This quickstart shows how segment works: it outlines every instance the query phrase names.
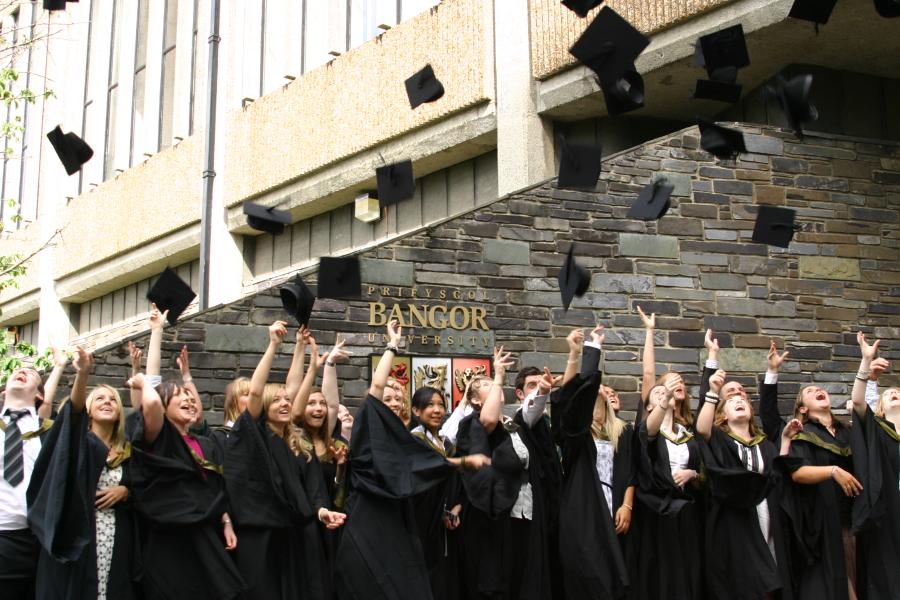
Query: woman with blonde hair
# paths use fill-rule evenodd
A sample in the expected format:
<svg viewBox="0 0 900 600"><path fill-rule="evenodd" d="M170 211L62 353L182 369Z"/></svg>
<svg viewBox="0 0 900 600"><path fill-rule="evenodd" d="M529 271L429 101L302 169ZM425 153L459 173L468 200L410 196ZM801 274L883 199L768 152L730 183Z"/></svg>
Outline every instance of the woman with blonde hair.
<svg viewBox="0 0 900 600"><path fill-rule="evenodd" d="M136 598L140 562L135 550L136 521L130 504L131 456L132 449L125 437L124 409L118 392L110 386L99 385L86 395L87 380L93 365L93 355L79 347L73 365L77 372L70 399L62 408L43 446L35 467L28 493L30 525L43 546L38 563L37 598Z"/></svg>
<svg viewBox="0 0 900 600"><path fill-rule="evenodd" d="M793 583L788 552L790 546L781 515L782 475L784 468L777 464L788 454L792 438L803 429L799 420L793 420L779 432L781 438L768 438L755 423L751 401L740 382L726 379L725 371L718 369L718 344L708 330L706 338L709 356L701 384L704 399L697 420L697 431L707 443L701 446L710 491L706 514L705 538L706 562L704 571L710 598L719 599L761 600L765 598L793 599ZM777 398L777 372L789 353L778 353L773 344L768 355L768 371L760 388L763 399Z"/></svg>
<svg viewBox="0 0 900 600"><path fill-rule="evenodd" d="M862 576L858 582L861 596L869 598L900 598L900 575L893 559L900 553L900 457L900 387L888 388L879 396L874 411L866 404L866 388L878 362L881 371L889 366L886 360L876 358L880 340L868 345L861 331L857 336L862 358L854 383L851 396L856 418L851 429L854 471L862 486L862 491L855 499L853 508L852 531L857 534Z"/></svg>
<svg viewBox="0 0 900 600"><path fill-rule="evenodd" d="M275 357L286 333L286 323L277 321L269 326L269 343L252 376L246 410L238 416L226 445L225 479L232 505L236 529L242 544L235 554L235 561L247 584L247 597L278 600L299 597L326 598L330 596L330 585L319 566L313 569L309 563L321 561L322 549L313 526L316 518L328 528L340 527L345 515L330 511L325 503L318 473L310 474L308 467L315 459L313 448L301 429L292 422L292 398L286 385L266 383ZM309 369L316 369L314 358Z"/></svg>

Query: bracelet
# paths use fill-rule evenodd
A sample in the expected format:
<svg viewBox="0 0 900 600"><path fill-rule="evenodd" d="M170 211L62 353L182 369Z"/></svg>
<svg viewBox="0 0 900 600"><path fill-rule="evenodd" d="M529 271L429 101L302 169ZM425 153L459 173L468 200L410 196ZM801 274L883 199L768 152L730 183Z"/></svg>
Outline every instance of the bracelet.
<svg viewBox="0 0 900 600"><path fill-rule="evenodd" d="M232 523L231 519L227 517L226 517L222 519L222 523L223 525L227 525Z"/></svg>
<svg viewBox="0 0 900 600"><path fill-rule="evenodd" d="M857 374L855 378L855 379L860 381L867 382L869 381L868 377L863 377L859 375L861 374Z"/></svg>
<svg viewBox="0 0 900 600"><path fill-rule="evenodd" d="M830 478L834 479L837 467L836 465L834 466L832 466L830 477Z"/></svg>
<svg viewBox="0 0 900 600"><path fill-rule="evenodd" d="M569 359L568 361L567 359L567 364L576 364L581 359Z"/></svg>
<svg viewBox="0 0 900 600"><path fill-rule="evenodd" d="M389 351L395 354L399 354L399 350L397 346L390 343L385 346L386 351Z"/></svg>
<svg viewBox="0 0 900 600"><path fill-rule="evenodd" d="M718 394L713 392L707 392L705 396L705 402L711 404L718 405L720 399Z"/></svg>
<svg viewBox="0 0 900 600"><path fill-rule="evenodd" d="M191 375L187 375L182 377L182 382L185 384L190 383L194 380L193 379Z"/></svg>
<svg viewBox="0 0 900 600"><path fill-rule="evenodd" d="M325 364L326 366L331 367L335 367L335 362L330 360L326 359Z"/></svg>
<svg viewBox="0 0 900 600"><path fill-rule="evenodd" d="M870 371L866 371L861 369L857 372L856 378L861 380L865 380L869 379Z"/></svg>
<svg viewBox="0 0 900 600"><path fill-rule="evenodd" d="M624 504L623 502L622 507L626 508L630 511L634 510L633 509L632 505L625 503Z"/></svg>
<svg viewBox="0 0 900 600"><path fill-rule="evenodd" d="M466 470L466 456L462 456L460 465L462 470Z"/></svg>

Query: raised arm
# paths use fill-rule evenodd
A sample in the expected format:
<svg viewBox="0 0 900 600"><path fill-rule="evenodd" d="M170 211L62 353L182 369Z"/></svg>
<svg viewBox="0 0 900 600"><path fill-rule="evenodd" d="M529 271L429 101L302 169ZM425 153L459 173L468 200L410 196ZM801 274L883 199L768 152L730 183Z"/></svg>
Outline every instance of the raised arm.
<svg viewBox="0 0 900 600"><path fill-rule="evenodd" d="M656 437L665 418L667 412L674 412L676 402L674 396L674 391L676 384L675 377L667 379L665 384L666 390L666 396L660 400L648 415L646 424L648 437L652 439Z"/></svg>
<svg viewBox="0 0 900 600"><path fill-rule="evenodd" d="M494 378L486 399L483 404L479 417L480 422L489 434L495 429L500 420L504 403L503 388L507 368L513 364L510 352L504 352L503 345L495 349L493 362L494 372Z"/></svg>
<svg viewBox="0 0 900 600"><path fill-rule="evenodd" d="M282 344L283 338L286 333L286 323L282 321L275 321L268 327L269 340L267 348L260 360L251 378L247 409L251 417L255 419L259 418L263 410L262 396L266 385L274 358Z"/></svg>
<svg viewBox="0 0 900 600"><path fill-rule="evenodd" d="M777 403L778 398L777 383L778 372L788 356L789 352L778 353L775 340L771 340L767 358L767 372L763 383L760 387L760 417L766 437L774 443L780 438L785 424L779 413Z"/></svg>
<svg viewBox="0 0 900 600"><path fill-rule="evenodd" d="M803 428L802 422L798 419L793 419L786 424L781 433L780 456L787 456L790 452L791 443L793 439Z"/></svg>
<svg viewBox="0 0 900 600"><path fill-rule="evenodd" d="M336 361L348 358L351 352L344 349L344 340L338 335L336 338L334 346L326 358L325 363L322 381L322 392L325 398L328 411L327 414L327 430L329 433L333 432L338 419L338 411L340 403L339 389L337 380L336 365Z"/></svg>
<svg viewBox="0 0 900 600"><path fill-rule="evenodd" d="M379 401L383 398L384 389L391 371L393 360L399 351L399 345L402 339L402 330L397 320L391 320L387 326L388 343L380 361L373 375L369 390L369 394Z"/></svg>
<svg viewBox="0 0 900 600"><path fill-rule="evenodd" d="M128 349L131 362L131 370L130 377L132 378L141 372L142 350L131 341L128 341ZM132 386L129 393L130 397L131 407L136 410L141 410L141 389L136 387Z"/></svg>
<svg viewBox="0 0 900 600"><path fill-rule="evenodd" d="M44 385L44 398L42 403L38 410L38 416L43 419L47 419L51 418L56 392L59 382L68 360L65 351L55 345L51 345L51 349L53 360L53 367L49 376Z"/></svg>
<svg viewBox="0 0 900 600"><path fill-rule="evenodd" d="M584 336L583 330L579 328L571 331L566 338L569 349L569 353L567 362L567 366L563 376L562 384L564 385L578 374L579 366L581 359Z"/></svg>
<svg viewBox="0 0 900 600"><path fill-rule="evenodd" d="M188 390L199 403L200 399L199 393L193 380L190 370L188 349L186 345L183 345L176 359L176 362L181 374L183 387Z"/></svg>
<svg viewBox="0 0 900 600"><path fill-rule="evenodd" d="M154 386L150 382L149 378L139 373L128 381L130 387L139 387L142 391L142 399L141 408L144 420L144 440L149 444L154 443L162 429L165 417L165 410L160 397Z"/></svg>
<svg viewBox="0 0 900 600"><path fill-rule="evenodd" d="M654 333L655 329L655 314L653 312L648 318L640 306L636 307L643 321L645 329L645 336L644 349L642 359L642 374L641 399L645 404L650 390L654 386L656 378L655 365Z"/></svg>
<svg viewBox="0 0 900 600"><path fill-rule="evenodd" d="M301 424L310 395L316 379L318 368L322 360L318 353L317 345L313 336L309 335L307 339L310 350L310 359L308 368L301 383L300 387L292 403L292 421L296 424Z"/></svg>
<svg viewBox="0 0 900 600"><path fill-rule="evenodd" d="M890 368L890 364L888 360L877 356L870 364L870 371L869 380L867 383L865 401L874 413L876 409L879 398L878 387L878 380L881 374Z"/></svg>
<svg viewBox="0 0 900 600"><path fill-rule="evenodd" d="M297 330L295 338L295 344L290 367L285 382L287 397L294 398L299 390L304 373L304 364L309 335L309 330L304 326Z"/></svg>
<svg viewBox="0 0 900 600"><path fill-rule="evenodd" d="M860 347L861 355L861 360L858 372L855 377L851 395L854 410L861 419L865 417L867 405L865 396L872 363L876 358L880 340L875 340L871 345L867 343L864 333L860 331L857 334L857 340Z"/></svg>
<svg viewBox="0 0 900 600"><path fill-rule="evenodd" d="M704 346L707 350L708 354L701 375L699 390L699 397L704 398L706 393L709 389L709 379L719 367L718 357L719 351L719 344L712 329L707 329L704 340ZM700 410L702 406L698 407L698 415Z"/></svg>
<svg viewBox="0 0 900 600"><path fill-rule="evenodd" d="M151 384L155 385L159 383L161 371L161 349L163 329L168 315L168 310L161 313L158 309L155 304L151 304L151 313L149 318L150 332L151 330L147 351L147 356L146 375Z"/></svg>
<svg viewBox="0 0 900 600"><path fill-rule="evenodd" d="M70 397L70 402L73 413L79 413L84 412L87 395L87 382L94 365L94 360L91 352L87 351L80 346L76 346L76 356L72 363L76 373Z"/></svg>
<svg viewBox="0 0 900 600"><path fill-rule="evenodd" d="M697 433L701 435L706 441L710 439L715 419L715 415L719 400L719 394L727 373L720 369L715 371L709 379L708 383L709 387L703 398L702 406L699 412L695 428Z"/></svg>

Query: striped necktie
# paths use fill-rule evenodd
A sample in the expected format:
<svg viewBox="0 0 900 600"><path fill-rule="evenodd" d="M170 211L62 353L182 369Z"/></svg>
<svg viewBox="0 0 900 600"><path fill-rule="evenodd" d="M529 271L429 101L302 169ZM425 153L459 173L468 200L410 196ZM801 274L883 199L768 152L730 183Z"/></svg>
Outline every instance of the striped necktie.
<svg viewBox="0 0 900 600"><path fill-rule="evenodd" d="M18 425L17 421L30 413L26 408L22 410L7 410L6 413L9 417L9 422L5 431L3 478L13 487L17 486L24 480L24 463L22 439L22 433Z"/></svg>

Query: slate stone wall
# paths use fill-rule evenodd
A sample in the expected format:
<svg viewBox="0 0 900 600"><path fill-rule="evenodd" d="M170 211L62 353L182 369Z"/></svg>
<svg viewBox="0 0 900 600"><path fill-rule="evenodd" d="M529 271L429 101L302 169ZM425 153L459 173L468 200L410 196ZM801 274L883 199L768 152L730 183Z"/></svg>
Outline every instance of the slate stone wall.
<svg viewBox="0 0 900 600"><path fill-rule="evenodd" d="M606 324L605 381L620 391L627 409L636 407L643 331L635 306L657 313L657 371L676 370L696 384L705 327L714 328L723 347L721 365L755 391L757 374L765 370L765 354L771 337L792 352L781 378L782 412L789 412L798 388L813 381L831 392L835 405L843 405L859 361L854 332L860 328L882 339L882 355L896 360L900 350L900 146L811 136L802 142L780 129L744 126L749 151L736 161L719 161L699 148L699 135L694 127L605 159L601 179L594 193L555 189L552 182L506 198L422 232L363 253L363 301L320 300L311 324L321 345L331 346L336 332L344 334L356 355L339 369L344 401L350 406L360 403L368 386L368 354L382 349L381 328L368 325L372 301L390 305L459 306L456 325L476 307L482 309L489 332L413 327L408 350L417 354L489 355L494 342L514 351L521 364L565 368L565 336L572 328ZM174 368L174 351L187 344L195 380L213 422L220 420L224 386L233 376L250 375L266 344L265 324L283 316L275 289L197 315L166 331L163 364ZM758 204L794 207L802 228L787 251L749 242ZM676 186L668 216L655 223L624 218L642 185L664 176ZM569 245L575 241L578 261L592 272L591 289L566 312L561 309L556 276ZM120 385L128 367L124 343L98 350L97 380ZM290 363L292 333L272 376L281 379ZM884 382L898 384L900 377L889 375Z"/></svg>

